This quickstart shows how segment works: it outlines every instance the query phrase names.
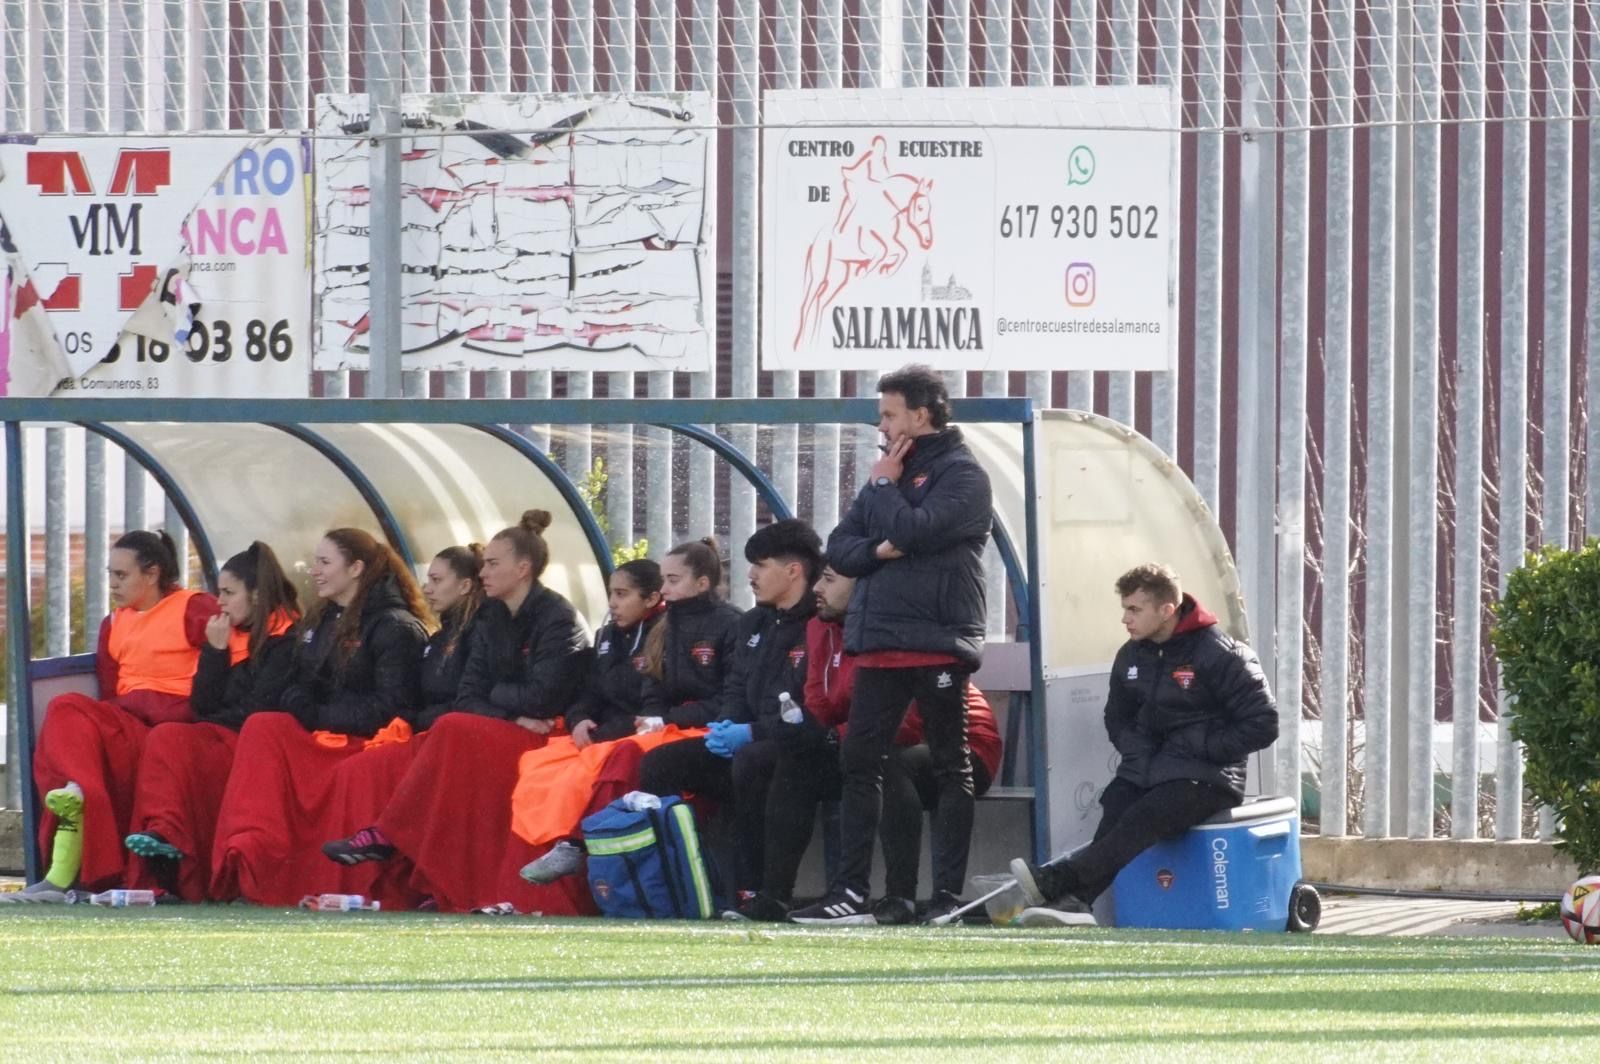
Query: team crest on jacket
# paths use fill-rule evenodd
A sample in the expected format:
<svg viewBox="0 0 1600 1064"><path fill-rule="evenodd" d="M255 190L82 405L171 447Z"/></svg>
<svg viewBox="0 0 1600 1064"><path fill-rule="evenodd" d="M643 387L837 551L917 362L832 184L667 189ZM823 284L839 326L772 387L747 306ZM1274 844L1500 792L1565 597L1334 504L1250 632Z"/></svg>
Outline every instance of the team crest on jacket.
<svg viewBox="0 0 1600 1064"><path fill-rule="evenodd" d="M748 648L755 648L761 643L761 634L758 632L751 636L747 643Z"/></svg>
<svg viewBox="0 0 1600 1064"><path fill-rule="evenodd" d="M631 658L631 663L637 672L644 673L648 671L648 658L645 654L636 655Z"/></svg>
<svg viewBox="0 0 1600 1064"><path fill-rule="evenodd" d="M1173 678L1183 690L1187 691L1192 685L1196 675L1192 666L1185 665L1175 669L1172 673Z"/></svg>
<svg viewBox="0 0 1600 1064"><path fill-rule="evenodd" d="M710 667L716 659L716 648L714 643L710 641L701 641L693 645L690 649L690 655L696 664L703 667Z"/></svg>
<svg viewBox="0 0 1600 1064"><path fill-rule="evenodd" d="M788 654L788 658L791 668L800 668L804 663L806 656L806 649L804 645L798 645L791 648Z"/></svg>
<svg viewBox="0 0 1600 1064"><path fill-rule="evenodd" d="M929 474L925 473L918 475L913 478L912 483L913 488L920 489L926 483L929 478Z"/></svg>
<svg viewBox="0 0 1600 1064"><path fill-rule="evenodd" d="M937 675L936 684L937 689L945 689L953 686L953 680L950 672L942 672Z"/></svg>
<svg viewBox="0 0 1600 1064"><path fill-rule="evenodd" d="M1171 888L1175 878L1174 873L1164 867L1156 872L1156 880L1163 890L1167 890Z"/></svg>

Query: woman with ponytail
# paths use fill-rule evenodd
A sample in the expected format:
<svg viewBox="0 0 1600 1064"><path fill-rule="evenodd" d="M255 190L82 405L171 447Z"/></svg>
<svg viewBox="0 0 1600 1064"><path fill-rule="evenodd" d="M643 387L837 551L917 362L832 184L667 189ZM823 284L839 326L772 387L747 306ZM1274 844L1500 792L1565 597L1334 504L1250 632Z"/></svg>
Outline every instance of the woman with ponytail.
<svg viewBox="0 0 1600 1064"><path fill-rule="evenodd" d="M131 886L167 889L188 901L205 901L211 873L211 848L220 804L233 761L238 731L253 713L277 708L292 676L294 644L292 630L300 616L298 593L269 546L258 541L226 561L218 576L219 613L208 621L190 701L198 722L160 724L150 731L141 760L127 845L130 852L128 881Z"/></svg>
<svg viewBox="0 0 1600 1064"><path fill-rule="evenodd" d="M45 802L38 843L51 859L46 877L17 893L0 895L5 902L65 902L74 884L90 890L119 885L125 876L123 841L133 809L135 779L150 729L159 724L194 720L190 695L208 620L217 613L217 602L211 595L180 588L176 548L166 532L132 531L120 536L110 552L107 571L114 610L101 625L95 658L100 700L74 693L57 696L49 704L33 758L34 783Z"/></svg>
<svg viewBox="0 0 1600 1064"><path fill-rule="evenodd" d="M485 597L480 577L484 556L484 546L478 542L462 546L453 546L439 552L430 564L422 594L440 621L440 626L424 648L421 675L423 706L416 723L418 730L428 728L452 708L465 666L475 620Z"/></svg>
<svg viewBox="0 0 1600 1064"><path fill-rule="evenodd" d="M667 604L666 620L652 633L646 653L647 663L642 715L685 727L702 727L720 714L716 704L735 648L741 611L721 599L718 593L723 568L715 539L708 538L675 546L662 562L663 594Z"/></svg>
<svg viewBox="0 0 1600 1064"><path fill-rule="evenodd" d="M486 598L474 625L465 668L452 711L438 718L381 814L369 826L322 847L332 864L407 868L412 888L431 896L440 911L468 911L509 901L519 911L537 910L550 914L577 912L580 893L531 888L516 877L520 856L510 848L509 801L521 753L543 745L550 734L563 728L563 718L579 694L588 665L589 641L574 608L565 598L539 583L550 557L542 534L552 518L545 510L529 510L517 525L501 531L486 544L480 577Z"/></svg>
<svg viewBox="0 0 1600 1064"><path fill-rule="evenodd" d="M342 528L328 531L317 546L310 572L317 599L297 629L292 679L274 712L254 712L244 723L219 814L214 848L211 896L220 900L240 897L265 905L293 905L305 894L346 891L348 887L315 852L337 805L336 775L340 763L376 742L407 741L420 703L422 652L435 621L409 568L391 548L360 529Z"/></svg>

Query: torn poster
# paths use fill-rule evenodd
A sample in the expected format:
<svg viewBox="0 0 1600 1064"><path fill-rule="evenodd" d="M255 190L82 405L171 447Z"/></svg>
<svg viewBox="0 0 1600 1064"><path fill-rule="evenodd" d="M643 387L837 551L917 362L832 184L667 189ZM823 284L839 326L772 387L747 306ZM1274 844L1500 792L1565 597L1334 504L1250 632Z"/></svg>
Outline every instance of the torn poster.
<svg viewBox="0 0 1600 1064"><path fill-rule="evenodd" d="M306 215L309 146L302 137L175 138L170 140L60 137L14 138L0 144L0 245L8 294L4 395L145 395L155 397L306 396L309 388L311 290Z"/></svg>
<svg viewBox="0 0 1600 1064"><path fill-rule="evenodd" d="M407 95L401 100L404 126L415 133L402 140L402 345L406 369L707 370L714 362L715 284L715 111L707 94L549 96L489 95ZM369 152L366 96L330 95L317 98L316 201L318 335L314 369L365 369L369 328Z"/></svg>

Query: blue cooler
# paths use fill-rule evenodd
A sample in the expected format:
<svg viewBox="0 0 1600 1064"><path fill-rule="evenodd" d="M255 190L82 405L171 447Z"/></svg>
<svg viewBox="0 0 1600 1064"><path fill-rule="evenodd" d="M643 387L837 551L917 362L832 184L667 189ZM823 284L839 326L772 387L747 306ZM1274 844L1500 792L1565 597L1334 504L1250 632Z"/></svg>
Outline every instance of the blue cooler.
<svg viewBox="0 0 1600 1064"><path fill-rule="evenodd" d="M1153 845L1122 870L1113 885L1117 927L1241 931L1311 930L1321 912L1315 890L1302 883L1298 807L1292 798L1252 799L1197 826L1178 839Z"/></svg>

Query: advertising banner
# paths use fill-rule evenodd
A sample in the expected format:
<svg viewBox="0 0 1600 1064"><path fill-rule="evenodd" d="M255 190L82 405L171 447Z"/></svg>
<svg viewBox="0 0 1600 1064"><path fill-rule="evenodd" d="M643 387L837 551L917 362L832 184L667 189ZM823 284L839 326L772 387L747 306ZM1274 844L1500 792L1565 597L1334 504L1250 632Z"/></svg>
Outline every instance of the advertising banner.
<svg viewBox="0 0 1600 1064"><path fill-rule="evenodd" d="M294 397L308 395L311 305L306 212L308 150L300 137L174 137L170 139L39 137L0 142L0 243L12 287L7 394Z"/></svg>
<svg viewBox="0 0 1600 1064"><path fill-rule="evenodd" d="M767 92L763 104L763 367L772 370L888 370L913 361L951 370L1167 370L1176 357L1179 104L1167 87L822 92L813 90Z"/></svg>
<svg viewBox="0 0 1600 1064"><path fill-rule="evenodd" d="M409 95L402 99L402 120L410 134L402 142L402 358L405 369L707 370L713 365L715 325L715 109L705 94L609 96ZM368 354L370 183L365 96L318 96L316 213L318 332L316 369L366 369Z"/></svg>

